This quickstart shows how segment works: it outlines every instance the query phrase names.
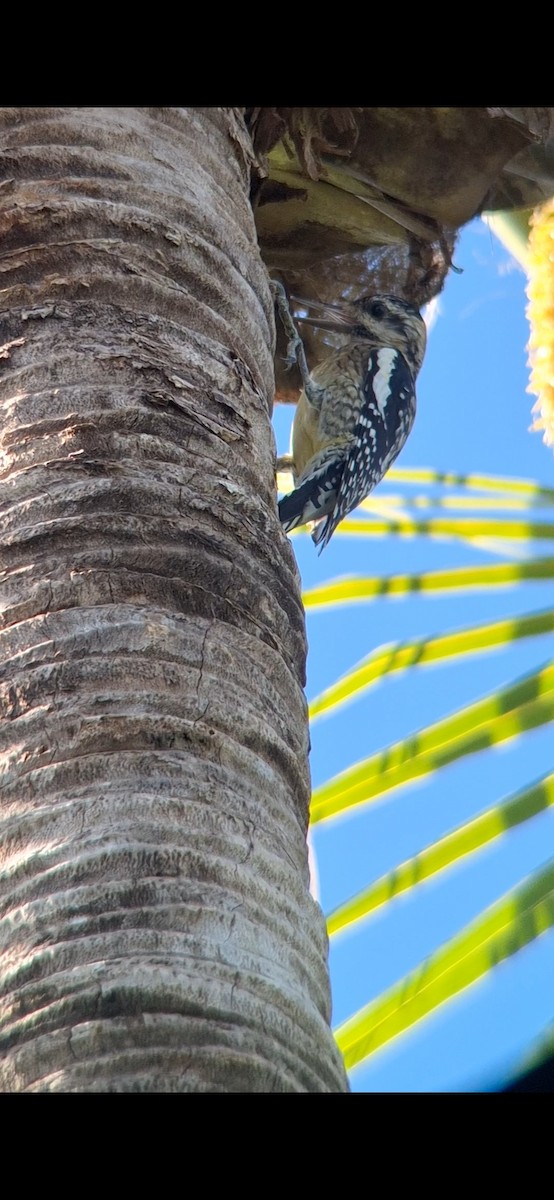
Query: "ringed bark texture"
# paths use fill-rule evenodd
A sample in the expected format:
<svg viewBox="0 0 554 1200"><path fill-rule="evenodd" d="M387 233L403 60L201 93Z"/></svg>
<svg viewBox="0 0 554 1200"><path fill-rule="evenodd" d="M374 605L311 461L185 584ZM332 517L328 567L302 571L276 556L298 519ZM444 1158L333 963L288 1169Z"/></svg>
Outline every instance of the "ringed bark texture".
<svg viewBox="0 0 554 1200"><path fill-rule="evenodd" d="M0 680L0 1089L4 1091L346 1091L346 1076L330 1030L327 941L321 912L309 895L306 838L309 792L304 674L304 623L294 558L277 520L270 413L273 390L273 309L248 199L251 148L239 109L7 109L0 110L0 385L2 454Z"/></svg>

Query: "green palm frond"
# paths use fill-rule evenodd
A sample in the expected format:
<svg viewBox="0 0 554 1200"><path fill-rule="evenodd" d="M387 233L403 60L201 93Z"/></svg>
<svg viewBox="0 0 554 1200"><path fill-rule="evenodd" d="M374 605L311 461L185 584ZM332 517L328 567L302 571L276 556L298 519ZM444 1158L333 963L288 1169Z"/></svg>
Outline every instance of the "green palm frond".
<svg viewBox="0 0 554 1200"><path fill-rule="evenodd" d="M374 912L380 907L426 880L467 858L515 827L524 823L554 804L554 772L517 794L495 805L396 867L328 915L327 923L329 935L334 935Z"/></svg>
<svg viewBox="0 0 554 1200"><path fill-rule="evenodd" d="M443 947L387 992L336 1029L335 1034L347 1068L351 1069L387 1042L403 1033L520 950L554 924L554 865L550 862L544 869L536 873L506 895Z"/></svg>
<svg viewBox="0 0 554 1200"><path fill-rule="evenodd" d="M436 596L455 593L468 598L500 588L513 588L520 602L527 583L554 581L554 556L544 542L554 542L553 490L530 480L481 475L463 476L424 470L391 470L376 502L371 496L361 507L364 513L343 521L336 534L361 538L409 537L452 540L467 547L467 553L500 552L505 561L469 564L448 569L378 576L351 575L304 590L303 600L312 620L323 610L372 603L386 597ZM452 763L487 751L554 720L554 661L539 667L353 764L313 790L311 819L314 826L386 797L394 805L397 790L445 771ZM358 1065L381 1046L404 1033L554 924L554 867L550 861L480 915L400 981L335 1029L348 1069ZM518 826L532 821L554 804L554 774L550 773L516 793L495 803L375 879L327 914L328 930L331 939L392 905L396 898L437 875L450 871ZM331 718L343 705L357 701L392 673L401 680L413 668L442 662L452 667L474 655L507 651L514 643L554 632L554 607L457 627L376 647L310 702L310 719Z"/></svg>

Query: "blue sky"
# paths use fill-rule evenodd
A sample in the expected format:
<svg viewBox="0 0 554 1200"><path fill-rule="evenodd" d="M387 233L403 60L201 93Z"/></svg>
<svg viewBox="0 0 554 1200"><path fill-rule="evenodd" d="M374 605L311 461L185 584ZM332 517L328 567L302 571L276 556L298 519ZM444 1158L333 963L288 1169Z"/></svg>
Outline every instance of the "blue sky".
<svg viewBox="0 0 554 1200"><path fill-rule="evenodd" d="M534 398L528 393L526 276L483 222L477 219L462 231L453 260L463 273L451 273L441 295L418 385L418 411L414 429L396 465L533 479L554 487L554 458L537 433L529 432ZM460 996L351 1073L351 1087L358 1092L486 1091L499 1084L552 1018L553 932L543 935ZM348 816L319 824L313 832L321 905L326 912L432 841L554 768L554 731L548 725L485 755L476 755L450 767L424 785L402 788L380 802L358 807ZM554 814L551 810L509 833L465 864L426 883L332 941L330 956L334 1026L402 977L493 902L552 857ZM470 657L455 666L421 668L388 678L337 713L313 723L311 769L315 786L375 751L552 660L552 634L518 642L511 650ZM536 582L520 588L346 606L307 613L309 649L307 695L312 698L379 645L554 606L554 583ZM344 575L408 572L509 558L438 540L424 546L423 539L364 539L335 536L319 558L308 534L293 540L304 588ZM278 405L274 420L278 454L288 450L292 408ZM551 544L542 542L539 553L553 553Z"/></svg>

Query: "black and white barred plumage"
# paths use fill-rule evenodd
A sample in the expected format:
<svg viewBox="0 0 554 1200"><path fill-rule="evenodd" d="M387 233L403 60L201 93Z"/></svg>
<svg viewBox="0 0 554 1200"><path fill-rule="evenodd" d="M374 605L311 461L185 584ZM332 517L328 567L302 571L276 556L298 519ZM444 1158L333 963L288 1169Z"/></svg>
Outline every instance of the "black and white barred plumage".
<svg viewBox="0 0 554 1200"><path fill-rule="evenodd" d="M348 334L347 344L333 353L305 378L293 425L292 451L295 489L278 503L280 520L286 532L309 521L317 522L311 536L321 552L339 523L375 488L398 456L413 426L416 408L415 382L425 354L426 332L422 316L414 306L392 295L365 296L352 304L318 306L325 316L310 319L308 323Z"/></svg>

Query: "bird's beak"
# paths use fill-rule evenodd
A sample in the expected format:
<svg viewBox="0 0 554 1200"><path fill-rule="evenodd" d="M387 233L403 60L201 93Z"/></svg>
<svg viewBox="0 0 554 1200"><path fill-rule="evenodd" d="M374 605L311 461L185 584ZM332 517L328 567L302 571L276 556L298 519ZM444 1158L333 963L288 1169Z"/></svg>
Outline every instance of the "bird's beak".
<svg viewBox="0 0 554 1200"><path fill-rule="evenodd" d="M310 318L298 317L296 319L303 324L322 330L340 332L350 332L354 326L351 320L347 316L333 319Z"/></svg>
<svg viewBox="0 0 554 1200"><path fill-rule="evenodd" d="M324 330L348 332L355 324L352 318L351 306L346 303L339 303L335 304L301 298L295 296L291 297L297 304L321 314L310 317L297 316L296 319L307 325Z"/></svg>

